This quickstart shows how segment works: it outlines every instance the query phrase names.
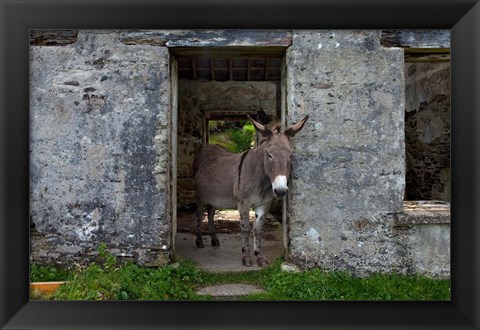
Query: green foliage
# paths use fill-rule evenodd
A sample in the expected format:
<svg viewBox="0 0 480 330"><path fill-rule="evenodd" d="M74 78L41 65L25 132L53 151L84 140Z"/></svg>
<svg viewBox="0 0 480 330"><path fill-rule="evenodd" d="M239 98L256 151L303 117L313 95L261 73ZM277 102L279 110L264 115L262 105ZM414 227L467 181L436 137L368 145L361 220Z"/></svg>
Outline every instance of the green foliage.
<svg viewBox="0 0 480 330"><path fill-rule="evenodd" d="M209 122L209 131L211 132L209 136L209 142L213 144L217 144L232 152L239 153L243 152L251 148L253 144L254 140L255 132L253 125L247 120L241 122L242 128L232 128L228 125L220 125L221 122Z"/></svg>
<svg viewBox="0 0 480 330"><path fill-rule="evenodd" d="M63 300L193 300L197 298L195 291L195 284L199 282L199 270L190 262L182 262L178 267L168 266L161 268L154 268L142 267L129 263L119 265L115 257L105 251L103 244L99 249L99 257L103 259L101 263L93 263L78 272L71 281L60 287L54 295L54 299Z"/></svg>
<svg viewBox="0 0 480 330"><path fill-rule="evenodd" d="M53 266L41 266L36 264L32 264L30 268L30 282L41 282L60 281L64 281L69 279L72 275L71 271L67 269L60 268Z"/></svg>
<svg viewBox="0 0 480 330"><path fill-rule="evenodd" d="M419 276L404 276L396 274L379 274L364 278L357 278L343 272L327 272L317 269L296 273L288 273L280 271L272 271L265 281L265 287L270 295L276 297L277 300L397 300L450 300L450 280L435 280Z"/></svg>
<svg viewBox="0 0 480 330"><path fill-rule="evenodd" d="M231 130L231 139L234 144L234 152L240 153L250 149L254 140L254 126L249 122L243 126L242 130Z"/></svg>
<svg viewBox="0 0 480 330"><path fill-rule="evenodd" d="M343 272L327 272L317 269L295 273L282 272L280 268L282 260L277 260L270 266L260 271L251 271L231 273L212 273L200 270L190 261L182 260L176 265L170 265L160 268L141 267L130 263L119 264L115 257L106 251L106 247L102 245L99 249L100 262L91 264L78 270L74 275L68 275L69 282L59 288L52 298L59 300L211 300L212 297L196 295L197 288L216 284L235 283L255 284L264 288L266 293L247 296L243 300L450 300L450 280L435 280L419 276L406 276L394 274L381 274L363 278L357 278ZM32 279L39 278L38 274L48 270L39 271L40 267L32 266ZM57 273L50 269L48 272Z"/></svg>

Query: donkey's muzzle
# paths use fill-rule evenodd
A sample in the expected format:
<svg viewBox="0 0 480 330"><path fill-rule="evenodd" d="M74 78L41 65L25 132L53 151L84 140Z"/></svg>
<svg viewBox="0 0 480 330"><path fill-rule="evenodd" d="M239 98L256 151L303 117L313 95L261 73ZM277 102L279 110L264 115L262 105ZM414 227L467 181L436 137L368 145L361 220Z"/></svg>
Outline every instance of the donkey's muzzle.
<svg viewBox="0 0 480 330"><path fill-rule="evenodd" d="M288 188L276 188L272 191L274 191L275 198L276 197L280 199L281 199L285 197L288 191Z"/></svg>
<svg viewBox="0 0 480 330"><path fill-rule="evenodd" d="M275 197L281 199L285 197L288 191L287 181L287 177L283 175L278 175L272 183L272 187Z"/></svg>

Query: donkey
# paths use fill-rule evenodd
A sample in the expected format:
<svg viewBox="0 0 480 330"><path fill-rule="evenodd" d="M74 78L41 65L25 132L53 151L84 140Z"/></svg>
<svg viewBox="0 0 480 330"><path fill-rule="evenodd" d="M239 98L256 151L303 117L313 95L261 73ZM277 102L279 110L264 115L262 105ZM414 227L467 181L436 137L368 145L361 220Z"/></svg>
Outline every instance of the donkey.
<svg viewBox="0 0 480 330"><path fill-rule="evenodd" d="M248 116L257 131L264 139L260 145L241 154L231 153L216 145L208 145L203 148L196 157L193 164L195 176L197 203L196 245L200 248L204 247L200 226L202 221L204 205L207 205L208 217L208 227L212 246L219 246L220 244L215 232L213 221L215 210L223 208L236 208L239 212L241 220L241 232L243 237L242 264L247 267L252 267L252 259L250 255L249 240L250 225L249 220L249 210L255 207L255 218L253 234L254 238L254 254L257 258L257 264L261 267L268 265L268 261L261 251L261 237L264 220L273 198L283 199L287 195L288 189L287 183L291 167L291 157L294 149L290 141L303 127L309 116L307 115L303 119L283 132L278 125L272 130L257 122Z"/></svg>

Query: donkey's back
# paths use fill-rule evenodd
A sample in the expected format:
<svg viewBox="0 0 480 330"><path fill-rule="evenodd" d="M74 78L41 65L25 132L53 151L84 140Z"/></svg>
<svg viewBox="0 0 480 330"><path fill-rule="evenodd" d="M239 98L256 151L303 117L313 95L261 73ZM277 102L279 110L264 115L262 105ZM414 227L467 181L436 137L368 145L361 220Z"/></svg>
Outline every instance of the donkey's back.
<svg viewBox="0 0 480 330"><path fill-rule="evenodd" d="M240 155L229 152L217 145L207 145L198 153L194 161L194 170L197 198L204 204L209 204L216 208L237 208L237 202L235 201L233 192L234 188L234 179L237 165L239 161Z"/></svg>

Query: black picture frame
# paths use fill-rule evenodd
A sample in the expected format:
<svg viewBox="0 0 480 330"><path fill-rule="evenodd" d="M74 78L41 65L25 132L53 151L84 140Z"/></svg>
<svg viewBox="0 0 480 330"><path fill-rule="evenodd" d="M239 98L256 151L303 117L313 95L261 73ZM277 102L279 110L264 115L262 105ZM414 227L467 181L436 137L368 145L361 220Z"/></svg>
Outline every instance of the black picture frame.
<svg viewBox="0 0 480 330"><path fill-rule="evenodd" d="M272 328L380 328L479 329L479 290L479 187L480 3L471 0L341 1L286 0L224 1L109 0L93 1L55 0L46 1L0 0L1 44L0 90L1 102L0 123L1 127L0 246L0 328L5 329L71 329L221 328L249 329ZM164 302L71 302L29 301L29 29L190 29L202 29L293 29L451 29L452 91L452 169L451 232L452 300L448 302Z"/></svg>

